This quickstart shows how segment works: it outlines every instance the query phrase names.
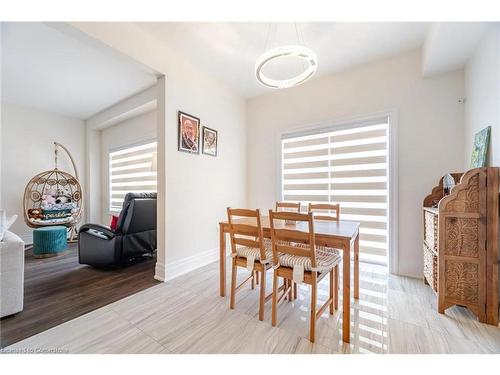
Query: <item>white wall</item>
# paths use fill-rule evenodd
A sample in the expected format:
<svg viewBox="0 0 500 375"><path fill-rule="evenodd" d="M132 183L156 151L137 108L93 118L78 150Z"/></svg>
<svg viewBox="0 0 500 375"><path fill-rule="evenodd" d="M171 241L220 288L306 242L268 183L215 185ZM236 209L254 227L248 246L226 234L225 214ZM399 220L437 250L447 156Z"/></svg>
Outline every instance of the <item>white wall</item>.
<svg viewBox="0 0 500 375"><path fill-rule="evenodd" d="M54 146L52 142L56 141L67 147L74 157L80 176L80 182L84 187L85 133L84 121L16 105L10 103L2 102L1 173L1 201L8 214L18 214L18 219L11 229L28 243L32 243L32 230L24 223L23 212L23 196L25 187L29 180L37 174L54 168ZM58 159L59 169L73 174L72 166L64 151L60 150Z"/></svg>
<svg viewBox="0 0 500 375"><path fill-rule="evenodd" d="M466 99L465 108L465 155L464 168L469 170L474 137L475 133L487 126L491 126L491 138L487 165L492 166L500 166L500 24L497 23L490 26L476 50L467 63L465 69L465 95Z"/></svg>
<svg viewBox="0 0 500 375"><path fill-rule="evenodd" d="M102 212L102 224L109 225L110 221L109 202L109 152L115 149L128 146L145 141L156 139L157 131L156 111L151 111L106 128L100 131L101 141L101 180L102 184L101 197L103 197Z"/></svg>
<svg viewBox="0 0 500 375"><path fill-rule="evenodd" d="M314 80L295 88L278 91L252 99L247 102L247 160L248 203L249 207L271 208L278 197L277 160L277 136L286 130L318 123L332 123L358 116L365 116L375 113L393 111L397 113L398 138L399 232L399 263L396 267L399 274L421 277L423 264L422 247L422 201L443 174L447 172L461 170L463 158L463 106L457 102L463 95L463 70L457 71L429 79L421 79L421 52L415 51L398 57L373 63L348 71Z"/></svg>
<svg viewBox="0 0 500 375"><path fill-rule="evenodd" d="M106 206L107 201L106 191L103 187L102 174L102 161L106 154L102 154L101 139L101 131L107 128L148 112L154 111L157 105L157 85L154 86L127 98L85 120L86 132L86 177L87 185L85 191L87 199L87 217L90 222L95 223L109 224L109 220L102 222L104 210ZM140 138L142 136L136 132L131 128L132 134L129 138L125 133L118 136L128 139L136 136ZM151 122L147 124L150 133L153 125ZM156 120L154 126L158 123Z"/></svg>
<svg viewBox="0 0 500 375"><path fill-rule="evenodd" d="M171 278L178 272L185 272L195 265L217 259L218 237L218 222L225 218L225 209L228 205L235 206L246 206L246 148L245 101L220 82L203 72L199 68L170 49L166 45L132 23L72 23L76 28L165 75L166 87L165 99L159 100L158 109L166 103L165 127L166 161L166 258L159 254L157 268L157 278ZM205 155L193 155L177 151L177 110L184 111L200 118L202 125L206 125L219 131L219 150L216 158Z"/></svg>

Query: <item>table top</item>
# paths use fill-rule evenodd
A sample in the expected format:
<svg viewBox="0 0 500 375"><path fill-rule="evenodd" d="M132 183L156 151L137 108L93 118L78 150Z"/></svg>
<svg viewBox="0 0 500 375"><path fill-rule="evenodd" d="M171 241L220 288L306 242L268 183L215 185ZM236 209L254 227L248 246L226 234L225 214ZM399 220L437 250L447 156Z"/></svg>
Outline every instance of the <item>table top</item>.
<svg viewBox="0 0 500 375"><path fill-rule="evenodd" d="M334 236L351 239L355 237L359 231L360 223L358 222L341 220L339 221L314 220L314 231L316 235ZM275 220L275 228L298 230L308 232L308 223L306 222L286 223L280 220ZM243 224L256 225L255 219L251 218L241 218L233 221L234 223ZM261 216L261 224L263 229L269 229L270 227L269 216ZM221 224L228 224L228 221L222 221Z"/></svg>

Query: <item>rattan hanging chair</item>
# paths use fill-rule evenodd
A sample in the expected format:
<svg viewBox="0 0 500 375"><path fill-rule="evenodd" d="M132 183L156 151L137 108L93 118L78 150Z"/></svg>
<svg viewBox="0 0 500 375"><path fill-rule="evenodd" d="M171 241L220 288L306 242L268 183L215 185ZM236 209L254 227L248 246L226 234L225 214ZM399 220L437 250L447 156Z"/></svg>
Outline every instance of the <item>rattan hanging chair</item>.
<svg viewBox="0 0 500 375"><path fill-rule="evenodd" d="M23 202L24 212L24 218L27 225L32 228L36 228L53 225L61 225L70 228L70 242L75 239L77 232L76 227L81 218L83 211L83 194L81 186L78 180L78 173L73 159L66 147L54 141L55 151L55 168L38 174L29 181L25 189ZM68 155L73 166L75 175L59 170L57 166L58 149L60 146Z"/></svg>

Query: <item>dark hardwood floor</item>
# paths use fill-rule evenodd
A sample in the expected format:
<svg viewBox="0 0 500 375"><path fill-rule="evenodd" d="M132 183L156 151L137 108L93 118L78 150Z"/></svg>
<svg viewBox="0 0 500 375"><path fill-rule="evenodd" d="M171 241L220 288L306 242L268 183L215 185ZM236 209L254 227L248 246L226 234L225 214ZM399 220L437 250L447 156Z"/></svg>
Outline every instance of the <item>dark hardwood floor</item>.
<svg viewBox="0 0 500 375"><path fill-rule="evenodd" d="M158 283L154 278L155 259L148 259L122 268L102 270L79 264L76 244L69 244L69 251L63 255L51 258L38 259L33 256L31 250L26 251L25 260L24 310L12 316L1 318L0 323L0 348L2 348L84 314L150 287Z"/></svg>

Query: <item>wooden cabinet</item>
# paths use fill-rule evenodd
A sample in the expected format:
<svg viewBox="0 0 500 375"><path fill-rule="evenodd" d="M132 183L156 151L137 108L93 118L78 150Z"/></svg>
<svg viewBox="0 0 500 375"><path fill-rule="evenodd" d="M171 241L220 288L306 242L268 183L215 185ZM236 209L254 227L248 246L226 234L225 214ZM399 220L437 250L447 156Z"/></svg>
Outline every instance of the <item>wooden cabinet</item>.
<svg viewBox="0 0 500 375"><path fill-rule="evenodd" d="M423 250L424 254L424 280L437 292L439 313L444 313L445 309L454 305L465 306L475 313L481 322L498 325L499 317L499 300L498 273L499 253L498 249L499 213L499 188L500 168L491 167L473 169L463 174L459 173L453 174L456 184L449 195L444 196L443 179L424 200L423 220L424 230Z"/></svg>

